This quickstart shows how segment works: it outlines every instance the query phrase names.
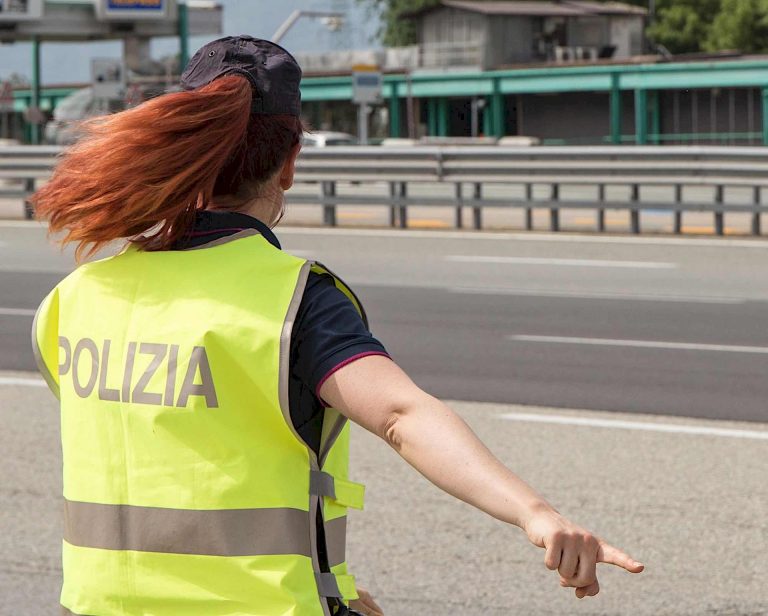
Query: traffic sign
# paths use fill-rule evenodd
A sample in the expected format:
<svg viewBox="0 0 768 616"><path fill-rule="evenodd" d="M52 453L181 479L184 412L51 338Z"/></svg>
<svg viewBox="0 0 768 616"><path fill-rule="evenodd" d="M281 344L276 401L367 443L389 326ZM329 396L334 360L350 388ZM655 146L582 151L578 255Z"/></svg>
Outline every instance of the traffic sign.
<svg viewBox="0 0 768 616"><path fill-rule="evenodd" d="M355 65L352 70L353 86L353 102L357 104L373 104L382 102L382 74L379 67L374 65Z"/></svg>
<svg viewBox="0 0 768 616"><path fill-rule="evenodd" d="M142 20L164 20L175 19L177 15L177 0L96 0L96 14L98 19L105 20L127 21Z"/></svg>
<svg viewBox="0 0 768 616"><path fill-rule="evenodd" d="M8 112L14 110L14 102L13 89L11 83L7 81L0 82L0 112Z"/></svg>

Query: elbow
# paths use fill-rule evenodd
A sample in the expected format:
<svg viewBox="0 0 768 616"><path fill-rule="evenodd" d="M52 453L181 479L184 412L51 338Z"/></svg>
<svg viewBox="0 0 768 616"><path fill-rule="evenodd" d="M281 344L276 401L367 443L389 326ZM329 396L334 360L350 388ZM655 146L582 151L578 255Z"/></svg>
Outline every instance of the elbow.
<svg viewBox="0 0 768 616"><path fill-rule="evenodd" d="M402 432L402 413L398 411L392 411L389 415L383 425L380 437L399 453L400 452L403 444Z"/></svg>

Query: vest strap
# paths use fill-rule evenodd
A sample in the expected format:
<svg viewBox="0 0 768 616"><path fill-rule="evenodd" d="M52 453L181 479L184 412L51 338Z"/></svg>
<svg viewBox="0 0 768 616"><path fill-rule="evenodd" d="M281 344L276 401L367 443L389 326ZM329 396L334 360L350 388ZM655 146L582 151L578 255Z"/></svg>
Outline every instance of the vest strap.
<svg viewBox="0 0 768 616"><path fill-rule="evenodd" d="M364 506L364 499L365 485L338 478L326 472L313 470L310 475L310 494L330 498L343 506L362 510Z"/></svg>
<svg viewBox="0 0 768 616"><path fill-rule="evenodd" d="M350 575L336 574L328 572L315 572L315 576L319 594L324 597L342 598L348 601L359 597L356 589L354 576Z"/></svg>
<svg viewBox="0 0 768 616"><path fill-rule="evenodd" d="M315 576L319 594L324 597L342 598L343 596L339 588L335 574L328 572L315 572Z"/></svg>

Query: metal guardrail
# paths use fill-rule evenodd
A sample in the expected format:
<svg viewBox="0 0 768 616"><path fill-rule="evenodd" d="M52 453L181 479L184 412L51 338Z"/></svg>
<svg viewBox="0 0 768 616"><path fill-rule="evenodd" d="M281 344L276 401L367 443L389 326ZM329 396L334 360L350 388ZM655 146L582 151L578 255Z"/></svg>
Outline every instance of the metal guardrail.
<svg viewBox="0 0 768 616"><path fill-rule="evenodd" d="M319 186L318 194L291 194L288 202L323 205L325 224L336 225L336 207L345 205L389 207L391 226L407 227L407 207L412 206L439 206L456 208L456 227L462 227L462 209L472 208L474 229L482 229L482 210L486 207L525 209L527 229L533 229L533 209L544 208L550 210L550 229L558 232L560 209L596 209L596 226L599 231L605 231L605 210L623 210L629 212L631 232L640 233L642 210L669 211L675 215L674 232L682 232L682 217L685 212L712 212L716 234L724 234L724 215L737 212L752 214L752 233L761 234L761 215L768 212L762 201L763 188L768 187L768 149L757 147L538 147L522 148L492 147L414 147L405 148L359 147L307 148L300 155L295 182ZM33 192L36 182L50 176L60 148L27 146L0 149L0 178L14 182L15 187L0 190L0 196L26 197ZM439 183L454 186L451 196L422 196L410 194L409 185ZM349 184L382 183L388 183L388 193L374 195L344 194L338 189ZM666 186L673 188L674 198L665 202L641 200L641 187ZM597 199L563 199L562 186L597 186ZM709 186L714 188L712 201L684 200L683 188L693 186ZM524 186L523 196L488 197L484 195L484 186ZM751 203L728 202L726 191L729 187L750 188L752 197ZM630 195L628 200L618 200L607 195L608 186L628 186ZM534 186L549 186L549 198L534 200Z"/></svg>

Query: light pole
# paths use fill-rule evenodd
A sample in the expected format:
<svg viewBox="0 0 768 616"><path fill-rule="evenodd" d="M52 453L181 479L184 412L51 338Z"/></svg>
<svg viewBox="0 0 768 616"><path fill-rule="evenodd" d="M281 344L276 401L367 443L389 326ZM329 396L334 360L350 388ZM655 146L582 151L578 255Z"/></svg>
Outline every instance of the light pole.
<svg viewBox="0 0 768 616"><path fill-rule="evenodd" d="M308 17L318 19L322 19L324 24L331 30L335 31L342 27L344 20L345 14L337 12L329 11L299 10L294 10L284 22L278 28L272 36L271 41L278 44L280 41L295 23L302 17Z"/></svg>

